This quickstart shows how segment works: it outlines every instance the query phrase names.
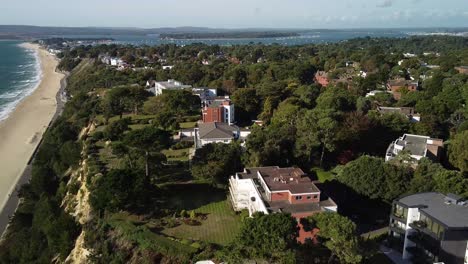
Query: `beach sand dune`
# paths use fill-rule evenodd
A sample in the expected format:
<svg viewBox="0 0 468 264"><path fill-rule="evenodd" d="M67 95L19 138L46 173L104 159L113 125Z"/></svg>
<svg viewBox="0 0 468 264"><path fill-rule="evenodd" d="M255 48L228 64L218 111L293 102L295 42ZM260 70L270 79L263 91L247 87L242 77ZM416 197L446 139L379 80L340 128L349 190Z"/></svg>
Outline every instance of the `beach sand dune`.
<svg viewBox="0 0 468 264"><path fill-rule="evenodd" d="M60 82L64 75L55 71L58 62L56 58L43 49L40 49L38 45L29 44L21 44L28 48L38 50L39 57L41 62L42 76L41 82L35 91L21 102L18 105L8 118L0 122L0 212L4 208L9 196L13 193L16 188L17 183L48 125L52 119L56 111L56 95L60 88Z"/></svg>

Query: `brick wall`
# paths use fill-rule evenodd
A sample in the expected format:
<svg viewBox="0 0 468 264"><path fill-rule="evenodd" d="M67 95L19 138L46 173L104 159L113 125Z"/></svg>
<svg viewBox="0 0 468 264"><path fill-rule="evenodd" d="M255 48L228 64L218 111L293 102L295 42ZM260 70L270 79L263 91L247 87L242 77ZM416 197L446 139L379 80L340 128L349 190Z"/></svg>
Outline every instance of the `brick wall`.
<svg viewBox="0 0 468 264"><path fill-rule="evenodd" d="M203 121L204 123L219 122L223 122L223 108L212 108L208 107L203 110Z"/></svg>

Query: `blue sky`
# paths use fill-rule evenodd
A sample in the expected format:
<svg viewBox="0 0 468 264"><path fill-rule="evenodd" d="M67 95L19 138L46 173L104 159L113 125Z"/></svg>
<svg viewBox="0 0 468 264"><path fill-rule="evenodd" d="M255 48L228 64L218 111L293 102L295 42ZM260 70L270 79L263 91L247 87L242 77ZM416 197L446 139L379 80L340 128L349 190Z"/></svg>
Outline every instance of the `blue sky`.
<svg viewBox="0 0 468 264"><path fill-rule="evenodd" d="M0 11L0 24L13 24L51 26L94 26L117 27L145 27L200 26L224 28L265 27L278 28L335 28L384 27L468 27L468 0L231 0L227 1L223 0L77 0L73 1L55 0L2 0Z"/></svg>

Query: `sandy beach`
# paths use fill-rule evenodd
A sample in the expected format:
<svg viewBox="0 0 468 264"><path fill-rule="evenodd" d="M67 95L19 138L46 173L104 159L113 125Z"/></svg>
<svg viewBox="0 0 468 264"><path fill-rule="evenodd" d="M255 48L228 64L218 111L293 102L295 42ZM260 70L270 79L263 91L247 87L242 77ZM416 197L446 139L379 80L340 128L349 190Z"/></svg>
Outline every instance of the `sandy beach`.
<svg viewBox="0 0 468 264"><path fill-rule="evenodd" d="M25 47L37 50L40 58L42 73L42 78L40 83L36 90L30 95L21 101L7 119L0 121L0 212L4 209L10 195L16 195L14 192L31 156L39 143L43 134L51 121L56 111L57 102L56 96L60 88L60 83L64 75L55 71L58 62L57 58L35 44L26 43L21 45ZM10 201L8 205L10 208Z"/></svg>

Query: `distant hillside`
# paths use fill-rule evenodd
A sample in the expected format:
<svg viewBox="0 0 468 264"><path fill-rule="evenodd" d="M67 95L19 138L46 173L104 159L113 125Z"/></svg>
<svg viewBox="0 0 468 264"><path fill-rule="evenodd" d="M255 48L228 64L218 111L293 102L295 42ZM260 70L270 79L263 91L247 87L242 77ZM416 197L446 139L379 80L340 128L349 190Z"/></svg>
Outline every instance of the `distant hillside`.
<svg viewBox="0 0 468 264"><path fill-rule="evenodd" d="M161 38L168 39L227 39L248 38L271 38L286 37L299 36L299 34L295 32L226 32L222 33L165 33L160 35Z"/></svg>
<svg viewBox="0 0 468 264"><path fill-rule="evenodd" d="M268 29L226 29L199 27L170 27L145 29L141 28L122 28L88 27L46 27L17 25L0 25L0 39L12 39L19 38L23 39L40 38L53 36L74 35L110 35L122 35L137 36L153 34L156 35L162 34L166 37L171 38L244 38L269 37L278 37L293 36L297 34L297 31L291 31Z"/></svg>

